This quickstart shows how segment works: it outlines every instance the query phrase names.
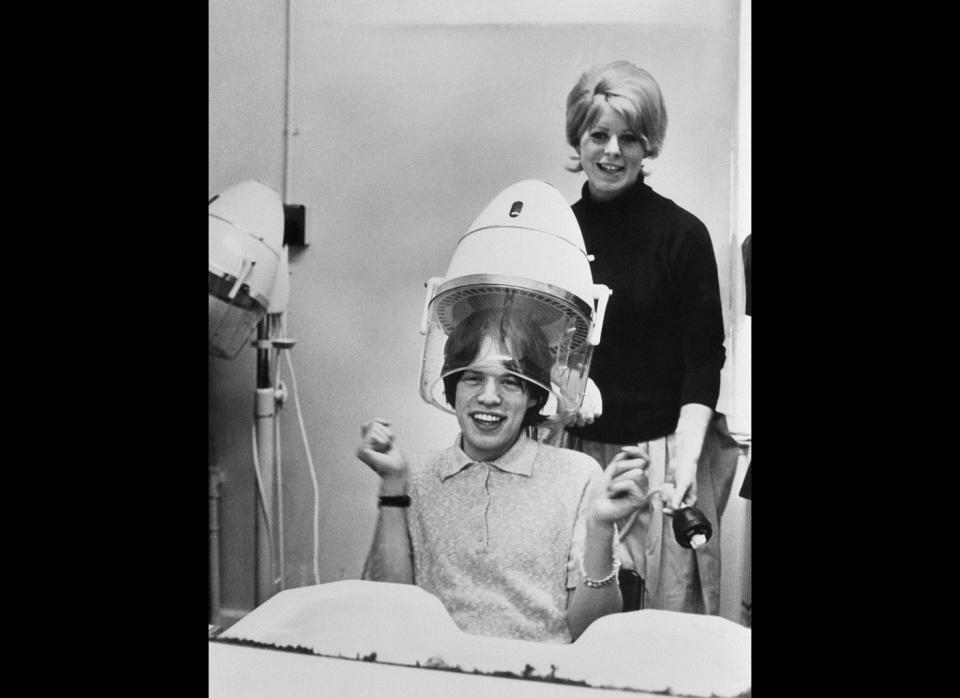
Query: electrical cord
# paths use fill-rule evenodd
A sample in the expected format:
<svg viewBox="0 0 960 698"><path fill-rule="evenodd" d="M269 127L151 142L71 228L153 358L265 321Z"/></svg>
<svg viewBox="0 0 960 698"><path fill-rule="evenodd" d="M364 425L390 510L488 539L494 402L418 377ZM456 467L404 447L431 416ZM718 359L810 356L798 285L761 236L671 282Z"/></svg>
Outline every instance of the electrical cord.
<svg viewBox="0 0 960 698"><path fill-rule="evenodd" d="M256 424L253 424L251 428L254 469L257 483L258 497L261 505L260 507L270 544L271 559L273 557L272 552L272 545L273 537L270 522L267 516L266 498L265 498L261 476L259 460L257 453L258 447L256 432Z"/></svg>
<svg viewBox="0 0 960 698"><path fill-rule="evenodd" d="M313 523L313 570L315 583L319 585L320 579L318 561L319 500L319 488L302 414L294 368L288 352L284 352L291 378L292 389L301 434L308 463L308 469L312 482L314 494Z"/></svg>

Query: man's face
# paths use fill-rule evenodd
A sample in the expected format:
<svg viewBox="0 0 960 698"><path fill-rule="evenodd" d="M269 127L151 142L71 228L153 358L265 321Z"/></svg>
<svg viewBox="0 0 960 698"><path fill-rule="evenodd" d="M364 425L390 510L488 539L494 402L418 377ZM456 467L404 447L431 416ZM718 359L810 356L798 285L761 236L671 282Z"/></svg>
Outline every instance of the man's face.
<svg viewBox="0 0 960 698"><path fill-rule="evenodd" d="M536 400L530 393L527 383L517 376L495 365L470 368L462 372L456 387L455 410L463 437L463 450L473 460L489 462L504 454L513 445L520 433L524 416L528 408L535 404Z"/></svg>

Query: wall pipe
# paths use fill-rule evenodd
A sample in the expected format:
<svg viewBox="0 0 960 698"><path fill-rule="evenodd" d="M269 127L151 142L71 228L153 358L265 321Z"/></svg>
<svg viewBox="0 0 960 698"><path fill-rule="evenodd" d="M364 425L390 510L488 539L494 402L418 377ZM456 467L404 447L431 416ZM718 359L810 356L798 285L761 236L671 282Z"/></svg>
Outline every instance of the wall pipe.
<svg viewBox="0 0 960 698"><path fill-rule="evenodd" d="M279 529L279 540L271 541L272 530L256 516L256 576L255 605L261 604L284 587L284 572L282 522L282 493L279 489L279 471L276 467L276 456L279 443L279 425L276 415L276 391L271 383L269 353L272 346L267 326L268 318L263 318L258 325L257 360L257 383L255 417L255 429L258 457L263 485L262 502L258 497L258 506L262 506L265 519L273 524L273 530ZM284 53L283 126L283 170L281 190L282 203L289 203L292 139L296 132L291 132L290 113L292 75L291 66L292 0L285 1ZM273 543L279 547L280 565L279 578L274 572Z"/></svg>
<svg viewBox="0 0 960 698"><path fill-rule="evenodd" d="M291 167L292 138L299 133L291 130L291 117L292 63L291 50L292 28L292 0L286 0L285 7L285 48L284 86L283 143L283 178L281 195L283 203L290 203L289 190Z"/></svg>
<svg viewBox="0 0 960 698"><path fill-rule="evenodd" d="M255 417L257 452L263 480L263 500L264 514L267 521L275 522L274 504L283 493L276 493L275 464L275 447L277 435L275 408L276 394L269 375L269 350L271 345L265 317L258 325L257 360L257 387ZM284 57L282 178L281 199L284 204L289 203L292 139L297 133L291 127L292 58L291 53L292 23L292 0L285 0ZM256 517L256 579L255 604L261 604L276 592L278 580L274 574L272 555L271 531ZM284 571L281 567L279 581L282 590Z"/></svg>
<svg viewBox="0 0 960 698"><path fill-rule="evenodd" d="M208 466L209 480L208 492L209 510L209 580L210 625L220 625L221 599L220 595L221 591L220 571L219 516L220 484L222 480L222 472L214 466Z"/></svg>

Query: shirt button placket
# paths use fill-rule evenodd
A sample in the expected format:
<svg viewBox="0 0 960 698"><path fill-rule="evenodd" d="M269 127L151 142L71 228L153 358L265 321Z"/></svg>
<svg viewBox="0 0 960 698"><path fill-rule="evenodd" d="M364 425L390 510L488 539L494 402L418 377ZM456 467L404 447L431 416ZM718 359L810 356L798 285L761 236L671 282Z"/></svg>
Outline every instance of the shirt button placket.
<svg viewBox="0 0 960 698"><path fill-rule="evenodd" d="M481 463L483 475L482 478L482 496L477 498L482 508L481 517L481 526L478 533L477 546L477 553L487 553L489 544L489 529L487 515L490 499L489 485L491 469L490 465L486 463Z"/></svg>

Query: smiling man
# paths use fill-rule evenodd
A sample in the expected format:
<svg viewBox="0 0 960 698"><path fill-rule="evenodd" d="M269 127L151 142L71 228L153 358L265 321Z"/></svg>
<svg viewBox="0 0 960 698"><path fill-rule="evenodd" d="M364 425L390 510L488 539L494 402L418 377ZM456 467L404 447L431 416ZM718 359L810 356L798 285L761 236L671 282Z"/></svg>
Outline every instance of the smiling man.
<svg viewBox="0 0 960 698"><path fill-rule="evenodd" d="M454 329L445 344L442 377L446 401L453 407L461 430L453 444L445 450L406 458L397 446L389 421L377 419L364 423L357 457L380 475L380 512L363 576L369 580L416 584L439 597L460 629L475 634L556 643L570 643L597 617L622 610L614 553L615 523L640 507L647 496L644 470L648 464L637 450L624 449L604 470L588 455L534 441L523 428L541 423L555 359L540 328L508 307L474 312Z"/></svg>

